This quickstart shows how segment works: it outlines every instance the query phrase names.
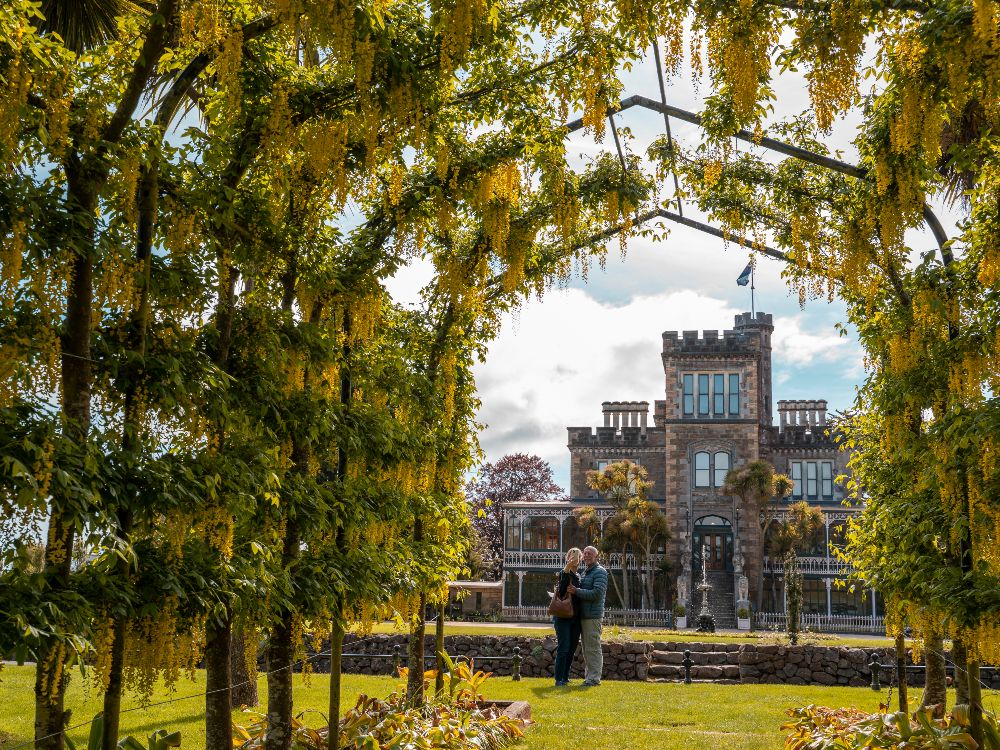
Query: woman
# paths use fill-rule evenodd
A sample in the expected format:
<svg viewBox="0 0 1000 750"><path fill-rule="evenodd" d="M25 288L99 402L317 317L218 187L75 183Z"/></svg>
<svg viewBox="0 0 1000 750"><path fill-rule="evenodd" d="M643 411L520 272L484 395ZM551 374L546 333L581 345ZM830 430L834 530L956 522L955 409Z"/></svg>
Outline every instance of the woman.
<svg viewBox="0 0 1000 750"><path fill-rule="evenodd" d="M581 635L580 605L577 596L572 596L573 614L571 618L554 617L553 622L557 637L557 650L554 673L556 687L569 685L570 670ZM567 551L564 569L560 572L556 594L561 598L565 597L568 585L579 586L580 579L576 572L581 562L582 551L575 547Z"/></svg>

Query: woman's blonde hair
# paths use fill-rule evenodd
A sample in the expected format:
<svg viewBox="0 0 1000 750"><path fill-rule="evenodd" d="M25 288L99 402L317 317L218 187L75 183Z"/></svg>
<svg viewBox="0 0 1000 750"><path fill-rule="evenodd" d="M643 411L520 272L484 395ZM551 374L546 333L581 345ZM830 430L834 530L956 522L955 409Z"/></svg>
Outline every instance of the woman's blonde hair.
<svg viewBox="0 0 1000 750"><path fill-rule="evenodd" d="M566 563L564 567L564 571L569 572L574 572L579 565L582 558L582 552L578 547L573 547L566 552Z"/></svg>

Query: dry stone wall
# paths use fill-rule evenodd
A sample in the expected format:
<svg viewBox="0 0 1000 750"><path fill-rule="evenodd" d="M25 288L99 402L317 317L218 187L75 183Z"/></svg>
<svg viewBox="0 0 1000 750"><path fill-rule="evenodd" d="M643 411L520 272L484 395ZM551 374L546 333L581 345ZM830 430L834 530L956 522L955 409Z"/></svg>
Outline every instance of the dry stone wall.
<svg viewBox="0 0 1000 750"><path fill-rule="evenodd" d="M894 664L895 654L892 648L865 648L683 642L611 641L603 643L604 659L603 679L641 681L653 678L672 680L682 679L684 651L691 651L692 679L773 684L866 686L871 684L870 660L872 653L878 653L880 664ZM460 635L444 637L447 654L473 659L476 668L502 676L512 675L514 649L518 647L521 660L520 673L527 677L552 677L556 653L556 640L554 636L540 638ZM401 662L405 664L408 636L381 634L365 638L349 635L345 638L343 672L388 676L393 670L392 655L398 651ZM987 686L1000 689L1000 670L987 666L981 675ZM321 656L310 659L315 672L329 672L329 657ZM582 652L578 649L571 676L583 677ZM907 672L910 684L922 684L922 670ZM426 655L434 656L434 637L428 634L425 644ZM892 670L884 669L880 675L883 686L893 679ZM328 650L328 644L323 642L320 654ZM307 648L308 655L313 658L315 651Z"/></svg>

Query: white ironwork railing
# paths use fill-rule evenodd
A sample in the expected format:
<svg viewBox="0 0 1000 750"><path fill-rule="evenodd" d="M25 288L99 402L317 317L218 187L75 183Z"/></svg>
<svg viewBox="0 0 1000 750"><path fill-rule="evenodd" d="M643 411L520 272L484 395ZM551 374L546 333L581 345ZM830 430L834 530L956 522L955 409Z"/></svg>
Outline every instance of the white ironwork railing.
<svg viewBox="0 0 1000 750"><path fill-rule="evenodd" d="M848 575L853 571L853 567L848 563L833 557L805 557L799 556L797 560L800 571L804 573L838 576ZM764 573L780 573L784 571L784 561L780 559L765 558L763 567Z"/></svg>
<svg viewBox="0 0 1000 750"><path fill-rule="evenodd" d="M504 556L504 568L550 568L557 569L562 567L564 563L564 553L552 551L505 551ZM619 570L623 567L623 558L628 570L638 570L636 558L633 554L612 553L602 560L602 564L610 569ZM648 567L656 569L665 555L656 554L648 557Z"/></svg>
<svg viewBox="0 0 1000 750"><path fill-rule="evenodd" d="M800 627L819 632L854 633L868 633L884 635L885 631L884 618L867 615L829 615L809 613L800 615ZM759 612L754 615L755 626L762 629L786 629L786 615L782 612Z"/></svg>
<svg viewBox="0 0 1000 750"><path fill-rule="evenodd" d="M604 624L613 624L629 626L653 626L666 627L672 624L672 615L669 610L653 609L605 609L603 620ZM514 622L546 622L552 619L548 613L546 607L516 606L503 607L502 613L505 621Z"/></svg>

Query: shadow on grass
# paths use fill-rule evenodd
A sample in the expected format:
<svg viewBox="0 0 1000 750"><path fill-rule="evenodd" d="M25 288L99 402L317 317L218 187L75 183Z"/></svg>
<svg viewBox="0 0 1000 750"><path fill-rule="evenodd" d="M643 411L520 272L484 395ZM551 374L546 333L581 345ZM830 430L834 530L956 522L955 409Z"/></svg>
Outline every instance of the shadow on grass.
<svg viewBox="0 0 1000 750"><path fill-rule="evenodd" d="M184 739L183 734L183 726L191 722L203 721L205 715L204 710L199 710L185 716L171 717L168 726L163 724L163 720L155 721L135 726L129 726L120 730L121 737L131 735L144 743L148 739L148 735L158 730L163 729L172 732L178 729L182 730L182 743Z"/></svg>

